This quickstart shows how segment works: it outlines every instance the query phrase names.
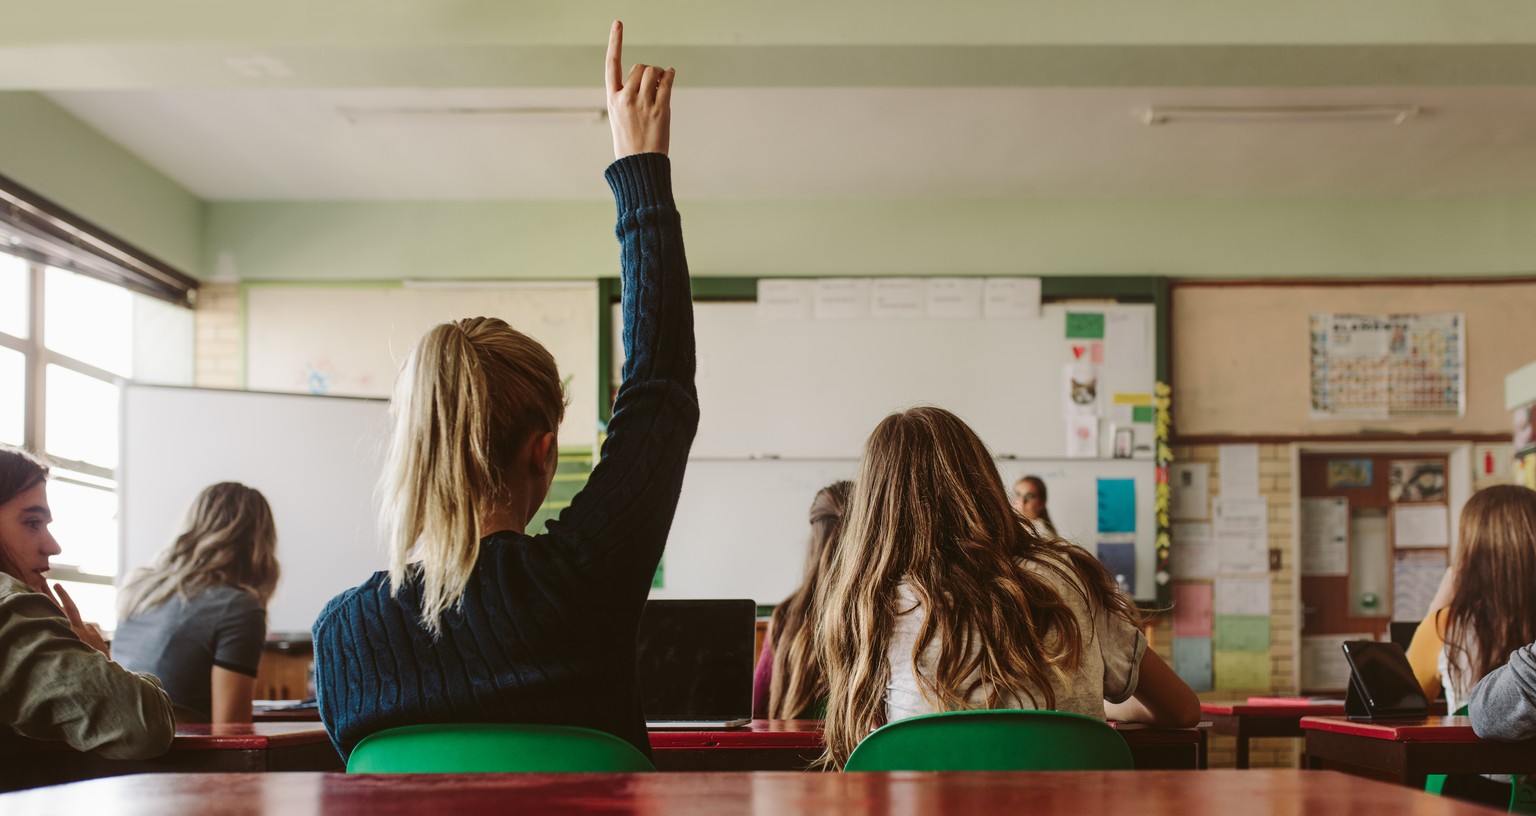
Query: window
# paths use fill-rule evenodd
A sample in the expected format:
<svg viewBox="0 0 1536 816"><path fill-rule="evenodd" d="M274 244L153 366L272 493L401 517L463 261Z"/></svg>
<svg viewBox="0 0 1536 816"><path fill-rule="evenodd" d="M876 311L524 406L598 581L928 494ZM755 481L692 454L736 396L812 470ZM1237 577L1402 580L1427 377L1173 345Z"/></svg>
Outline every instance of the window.
<svg viewBox="0 0 1536 816"><path fill-rule="evenodd" d="M48 495L55 519L52 529L64 552L54 558L50 579L64 584L86 618L110 630L116 626L115 585L119 572L117 468L119 453L119 383L128 379L190 385L193 328L191 311L92 277L0 249L0 442L20 445L45 454L52 464Z"/></svg>

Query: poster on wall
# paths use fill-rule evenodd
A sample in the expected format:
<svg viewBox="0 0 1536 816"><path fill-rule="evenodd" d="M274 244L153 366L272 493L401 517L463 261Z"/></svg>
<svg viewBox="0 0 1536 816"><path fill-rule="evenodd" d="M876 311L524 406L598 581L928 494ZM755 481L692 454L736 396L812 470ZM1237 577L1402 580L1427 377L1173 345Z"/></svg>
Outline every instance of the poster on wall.
<svg viewBox="0 0 1536 816"><path fill-rule="evenodd" d="M1412 416L1462 416L1465 409L1465 319L1462 313L1398 314L1372 315L1323 313L1310 315L1311 402L1310 411L1312 418L1358 417L1379 419Z"/></svg>
<svg viewBox="0 0 1536 816"><path fill-rule="evenodd" d="M1446 481L1445 464L1444 460L1393 460L1390 465L1389 486L1389 497L1392 502L1442 502L1446 500Z"/></svg>

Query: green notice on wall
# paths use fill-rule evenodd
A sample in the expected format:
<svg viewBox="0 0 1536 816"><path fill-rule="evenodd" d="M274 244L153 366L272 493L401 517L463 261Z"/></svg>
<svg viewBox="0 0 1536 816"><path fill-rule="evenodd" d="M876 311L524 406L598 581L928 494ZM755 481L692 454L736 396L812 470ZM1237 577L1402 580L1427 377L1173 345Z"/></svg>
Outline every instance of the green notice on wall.
<svg viewBox="0 0 1536 816"><path fill-rule="evenodd" d="M1065 316L1065 338L1069 340L1103 340L1105 331L1105 315L1101 313L1084 313L1068 312Z"/></svg>
<svg viewBox="0 0 1536 816"><path fill-rule="evenodd" d="M659 562L652 581L652 589L659 589L664 588L665 572L665 557Z"/></svg>

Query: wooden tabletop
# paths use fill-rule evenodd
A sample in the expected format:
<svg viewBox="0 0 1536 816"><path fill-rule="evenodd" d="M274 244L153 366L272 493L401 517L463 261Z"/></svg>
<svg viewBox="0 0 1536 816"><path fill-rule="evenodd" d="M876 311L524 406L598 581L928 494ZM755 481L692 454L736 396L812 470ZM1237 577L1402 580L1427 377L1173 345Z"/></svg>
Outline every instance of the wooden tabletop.
<svg viewBox="0 0 1536 816"><path fill-rule="evenodd" d="M1300 722L1301 728L1375 739L1402 742L1426 742L1475 743L1481 741L1472 728L1469 717L1463 716L1436 716L1368 721L1353 721L1341 716L1304 717Z"/></svg>
<svg viewBox="0 0 1536 816"><path fill-rule="evenodd" d="M292 816L296 813L336 816L433 813L692 814L803 814L856 813L866 816L1029 812L1033 816L1091 813L1154 816L1227 816L1241 809L1344 816L1366 813L1465 816L1490 813L1475 805L1324 771L1266 770L1219 770L1196 774L1174 771L992 773L725 773L601 775L570 774L364 775L301 773L237 774L161 774L108 778L0 795L0 811L10 816L58 816L65 813L89 813L95 816L214 814L221 816Z"/></svg>
<svg viewBox="0 0 1536 816"><path fill-rule="evenodd" d="M329 742L329 738L322 725L316 722L260 722L248 724L179 724L170 750L219 750L264 749Z"/></svg>
<svg viewBox="0 0 1536 816"><path fill-rule="evenodd" d="M1244 702L1202 703L1200 707L1204 715L1220 715L1264 717L1343 716L1345 709L1344 704L1312 703L1302 699L1292 700L1275 700L1261 702Z"/></svg>

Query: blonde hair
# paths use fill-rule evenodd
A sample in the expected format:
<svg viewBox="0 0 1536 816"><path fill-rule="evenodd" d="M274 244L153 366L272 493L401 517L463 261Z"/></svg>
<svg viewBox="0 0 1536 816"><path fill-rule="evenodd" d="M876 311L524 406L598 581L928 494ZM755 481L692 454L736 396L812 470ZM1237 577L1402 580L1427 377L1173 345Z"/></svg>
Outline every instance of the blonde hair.
<svg viewBox="0 0 1536 816"><path fill-rule="evenodd" d="M239 483L223 482L204 488L188 510L183 532L160 554L152 565L136 570L125 584L119 606L124 619L157 607L175 595L187 598L210 587L227 586L248 591L265 606L273 593L281 572L275 555L276 529L270 506L258 490Z"/></svg>
<svg viewBox="0 0 1536 816"><path fill-rule="evenodd" d="M826 684L818 661L815 636L815 597L825 575L829 572L846 507L853 485L848 481L838 481L817 492L810 509L809 518L811 529L803 580L799 588L774 609L771 620L771 638L773 658L767 715L772 719L796 719L826 695Z"/></svg>
<svg viewBox="0 0 1536 816"><path fill-rule="evenodd" d="M1479 490L1467 502L1460 515L1460 544L1456 559L1455 586L1447 611L1445 641L1451 685L1466 694L1483 677L1506 662L1511 652L1536 640L1536 491L1518 485L1500 485ZM1469 674L1462 676L1464 666Z"/></svg>
<svg viewBox="0 0 1536 816"><path fill-rule="evenodd" d="M885 695L891 671L887 650L897 613L897 589L905 581L926 611L914 648L914 659L940 637L939 655L930 677L919 671L919 688L935 710L967 709L973 692L984 691L983 708L993 708L1006 699L1032 699L1042 709L1055 706L1051 677L1075 668L1093 633L1081 631L1071 605L1038 570L1050 571L1081 591L1083 604L1135 621L1138 617L1107 571L1087 551L1057 539L1042 538L1010 504L991 456L975 433L953 413L934 407L919 407L885 417L867 441L832 567L820 597L817 632L828 689L823 766L841 767L858 741L886 722Z"/></svg>
<svg viewBox="0 0 1536 816"><path fill-rule="evenodd" d="M394 429L379 487L383 525L389 532L391 593L406 583L409 562L418 559L421 582L421 622L432 634L439 634L442 615L459 604L480 551L479 514L505 500L522 479L507 469L530 436L557 431L564 414L565 398L553 356L537 341L496 318L476 317L438 325L427 332L409 353L397 382L390 407Z"/></svg>

